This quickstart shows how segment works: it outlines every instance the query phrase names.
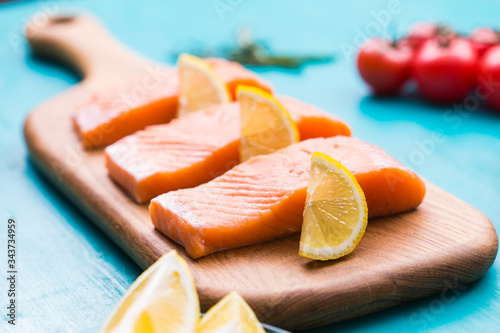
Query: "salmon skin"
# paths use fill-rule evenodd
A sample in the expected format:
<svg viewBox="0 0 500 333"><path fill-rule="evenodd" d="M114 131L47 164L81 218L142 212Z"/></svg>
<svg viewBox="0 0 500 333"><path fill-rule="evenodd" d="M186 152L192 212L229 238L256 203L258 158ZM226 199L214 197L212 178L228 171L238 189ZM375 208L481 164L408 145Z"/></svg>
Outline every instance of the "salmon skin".
<svg viewBox="0 0 500 333"><path fill-rule="evenodd" d="M238 102L232 102L193 113L166 124L153 126L129 136L107 147L105 151L106 164L110 177L116 182L138 203L146 202L160 194L179 189L192 187L205 183L227 171L239 163L240 114ZM315 137L328 137L336 135L350 135L350 128L339 119L319 109L288 97L278 97L280 101L288 110L293 120L297 123L300 134L304 139Z"/></svg>
<svg viewBox="0 0 500 333"><path fill-rule="evenodd" d="M365 194L370 218L390 215L413 209L421 203L425 194L425 183L413 172L394 159L378 147L354 138L339 136L338 137L309 139L290 146L268 155L255 157L235 167L221 176L207 183L191 189L184 189L163 194L153 199L150 205L150 213L154 226L172 240L184 246L188 254L194 258L203 257L214 252L266 241L298 232L301 228L312 154L317 151L330 155L344 165L354 174Z"/></svg>
<svg viewBox="0 0 500 333"><path fill-rule="evenodd" d="M106 146L149 125L167 123L177 115L179 87L179 74L177 69L162 69L161 76L153 77L151 73L146 75L138 80L116 86L109 90L94 94L84 103L78 106L74 112L73 119L76 130L82 141L83 145L86 149ZM268 92L272 91L271 85L255 74L238 63L216 58L205 59L227 85L234 100L236 85L243 84L257 87Z"/></svg>

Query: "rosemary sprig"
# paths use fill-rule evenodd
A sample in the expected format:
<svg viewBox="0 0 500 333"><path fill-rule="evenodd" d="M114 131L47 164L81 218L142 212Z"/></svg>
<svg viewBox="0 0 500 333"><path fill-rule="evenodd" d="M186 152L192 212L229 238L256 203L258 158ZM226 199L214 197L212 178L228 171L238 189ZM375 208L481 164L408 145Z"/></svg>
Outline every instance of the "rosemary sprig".
<svg viewBox="0 0 500 333"><path fill-rule="evenodd" d="M325 62L330 61L334 58L332 56L318 55L303 55L299 56L295 55L272 55L261 45L257 43L253 43L233 50L228 54L228 59L234 61L244 64L250 65L267 66L272 66L292 68L296 68L307 62Z"/></svg>
<svg viewBox="0 0 500 333"><path fill-rule="evenodd" d="M188 52L196 55L205 57L210 56L218 56L247 65L262 66L271 66L291 68L299 68L303 63L314 62L328 62L335 58L331 55L273 55L263 41L256 41L252 38L250 30L244 29L239 32L237 36L237 47L219 47L214 51L201 50L199 49Z"/></svg>

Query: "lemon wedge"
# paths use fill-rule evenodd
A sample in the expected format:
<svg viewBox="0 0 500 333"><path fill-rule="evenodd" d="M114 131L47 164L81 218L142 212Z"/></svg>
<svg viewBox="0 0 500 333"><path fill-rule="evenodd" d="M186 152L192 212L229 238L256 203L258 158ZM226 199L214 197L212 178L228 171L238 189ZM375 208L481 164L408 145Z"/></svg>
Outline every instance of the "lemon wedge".
<svg viewBox="0 0 500 333"><path fill-rule="evenodd" d="M243 162L254 156L268 154L299 141L299 133L296 125L286 110L277 99L268 93L258 88L240 85L236 90L237 98L240 104L241 126L240 153L240 161Z"/></svg>
<svg viewBox="0 0 500 333"><path fill-rule="evenodd" d="M266 333L252 310L249 306L238 293L232 292L226 296L209 310L200 321L196 333Z"/></svg>
<svg viewBox="0 0 500 333"><path fill-rule="evenodd" d="M100 333L133 333L160 332L171 333L194 332L200 316L199 302L193 279L186 263L176 252L174 251L164 255L135 281L117 306L101 329Z"/></svg>
<svg viewBox="0 0 500 333"><path fill-rule="evenodd" d="M180 82L179 91L179 105L178 116L183 116L192 112L210 107L217 104L226 103L231 100L231 96L227 86L215 71L209 63L202 59L192 55L186 54L181 54L178 59L179 77Z"/></svg>
<svg viewBox="0 0 500 333"><path fill-rule="evenodd" d="M303 213L304 219L301 234L299 256L320 260L326 260L335 259L351 253L360 241L366 229L368 216L368 210L364 194L356 179L351 172L334 159L327 155L316 151L312 157L309 184L307 191L305 208Z"/></svg>

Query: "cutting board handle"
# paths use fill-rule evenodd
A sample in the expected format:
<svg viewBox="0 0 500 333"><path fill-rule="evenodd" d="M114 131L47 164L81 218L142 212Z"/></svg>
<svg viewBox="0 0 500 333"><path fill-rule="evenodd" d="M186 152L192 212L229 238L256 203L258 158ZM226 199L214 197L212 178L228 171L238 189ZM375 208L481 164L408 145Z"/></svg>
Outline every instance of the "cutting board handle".
<svg viewBox="0 0 500 333"><path fill-rule="evenodd" d="M49 17L44 20L37 19L36 13L26 27L25 32L27 38L35 55L61 62L77 70L82 77L97 76L105 78L115 74L123 74L123 70L132 63L139 61L144 62L144 58L126 47L110 34L108 30L95 18L88 14L60 16Z"/></svg>

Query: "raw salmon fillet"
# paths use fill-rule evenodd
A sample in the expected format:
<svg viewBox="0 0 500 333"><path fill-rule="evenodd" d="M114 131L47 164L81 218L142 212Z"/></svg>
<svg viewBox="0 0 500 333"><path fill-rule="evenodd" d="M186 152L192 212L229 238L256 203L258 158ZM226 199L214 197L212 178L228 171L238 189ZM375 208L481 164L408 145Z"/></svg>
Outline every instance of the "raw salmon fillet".
<svg viewBox="0 0 500 333"><path fill-rule="evenodd" d="M234 101L236 98L236 87L239 85L253 86L261 89L269 93L272 93L272 88L270 84L255 73L247 69L239 63L219 58L205 58L205 60L213 67L216 72L227 85L228 89Z"/></svg>
<svg viewBox="0 0 500 333"><path fill-rule="evenodd" d="M135 82L129 82L104 92L92 95L89 100L78 107L75 111L73 118L75 126L85 148L92 148L106 146L149 125L166 123L176 116L178 104L179 82L178 69L163 69L160 76L150 72ZM227 85L230 92L234 96L237 84L243 84L258 87L271 93L271 86L257 75L237 63L215 58L208 58L207 61Z"/></svg>
<svg viewBox="0 0 500 333"><path fill-rule="evenodd" d="M141 82L137 83L123 84L112 89L94 94L84 103L78 107L73 115L73 121L84 148L95 148L109 145L123 137L153 124L166 123L176 116L179 81L177 69L172 69L160 79L156 86L153 81L148 83L155 87L154 89L146 89Z"/></svg>
<svg viewBox="0 0 500 333"><path fill-rule="evenodd" d="M138 203L142 203L169 191L200 185L222 174L239 163L240 116L238 103L234 102L202 110L174 120L167 124L152 126L127 137L107 147L105 151L106 165L110 176ZM319 109L288 97L278 98L289 112L293 120L297 123L300 134L304 139L315 137L327 137L337 135L350 135L350 128L339 119Z"/></svg>
<svg viewBox="0 0 500 333"><path fill-rule="evenodd" d="M308 183L311 155L317 151L330 155L344 165L354 174L365 194L368 206L369 217L379 217L406 211L414 208L422 202L425 194L425 183L413 172L394 159L378 147L354 138L339 136L336 137L310 139L287 147L269 155L255 157L235 167L221 176L207 183L194 188L168 192L151 200L150 213L154 226L168 237L183 246L191 257L198 258L220 250L235 248L265 241L291 234L300 231Z"/></svg>

